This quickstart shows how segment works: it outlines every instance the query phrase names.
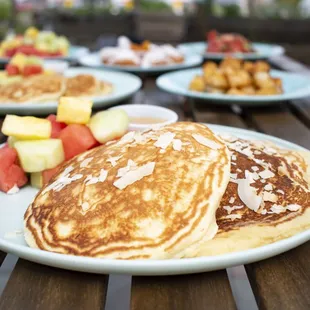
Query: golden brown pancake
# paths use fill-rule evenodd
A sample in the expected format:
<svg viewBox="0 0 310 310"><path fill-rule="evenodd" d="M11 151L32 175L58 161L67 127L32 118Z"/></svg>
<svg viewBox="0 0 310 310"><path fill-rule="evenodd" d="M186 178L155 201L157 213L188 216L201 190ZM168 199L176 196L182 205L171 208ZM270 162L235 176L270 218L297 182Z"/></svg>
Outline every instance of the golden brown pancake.
<svg viewBox="0 0 310 310"><path fill-rule="evenodd" d="M100 82L93 75L85 74L81 74L73 77L67 78L67 82L66 87L65 96L91 96L98 93L100 85L99 84Z"/></svg>
<svg viewBox="0 0 310 310"><path fill-rule="evenodd" d="M200 250L197 255L202 256L215 255L238 251L265 245L291 236L310 228L310 195L308 179L308 164L309 152L299 152L280 149L269 142L247 141L235 138L225 138L231 153L231 178L216 214L216 218L219 229L214 239L207 242Z"/></svg>
<svg viewBox="0 0 310 310"><path fill-rule="evenodd" d="M0 89L0 103L12 102L25 103L27 102L32 103L51 100L56 100L63 94L65 87L65 78L61 76L57 75L46 75L42 74L33 76L19 82L18 82L3 86Z"/></svg>
<svg viewBox="0 0 310 310"><path fill-rule="evenodd" d="M96 148L74 158L64 165L63 169L38 194L27 210L24 218L25 238L29 246L49 251L76 255L120 259L163 259L192 256L200 245L213 238L217 231L215 220L215 213L229 180L230 158L226 145L220 140L205 126L200 124L181 122L143 133L130 132L117 142Z"/></svg>

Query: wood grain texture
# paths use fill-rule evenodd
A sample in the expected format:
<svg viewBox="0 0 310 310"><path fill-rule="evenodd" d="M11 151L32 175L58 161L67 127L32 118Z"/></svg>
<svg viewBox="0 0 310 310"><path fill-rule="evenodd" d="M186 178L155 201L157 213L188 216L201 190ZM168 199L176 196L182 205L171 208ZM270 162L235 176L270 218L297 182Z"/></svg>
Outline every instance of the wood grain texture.
<svg viewBox="0 0 310 310"><path fill-rule="evenodd" d="M197 102L197 100L194 104L194 113L193 111L195 121L199 122L229 126L237 127L242 128L246 128L246 124L242 120L241 116L234 112L232 106L221 106L212 104L208 102ZM243 112L240 110L239 108L239 112Z"/></svg>
<svg viewBox="0 0 310 310"><path fill-rule="evenodd" d="M212 272L201 274L197 274L178 276L156 277L133 277L132 284L131 310L192 310L196 309L202 310L206 309L210 310L217 309L215 310L223 309L227 310L236 309L236 306L232 294L227 275L225 270Z"/></svg>
<svg viewBox="0 0 310 310"><path fill-rule="evenodd" d="M276 106L268 108L266 107L263 109L250 109L246 112L248 117L251 118L257 129L262 132L287 140L305 147L310 149L310 132L308 128L294 115L290 111L285 105L281 106Z"/></svg>
<svg viewBox="0 0 310 310"><path fill-rule="evenodd" d="M0 266L1 266L7 254L1 251L0 252Z"/></svg>
<svg viewBox="0 0 310 310"><path fill-rule="evenodd" d="M45 266L33 263L20 259L17 264L0 299L0 310L15 310L19 309L28 310L69 310L88 309L95 310L104 309L106 294L108 276L101 275L87 274L63 270Z"/></svg>
<svg viewBox="0 0 310 310"><path fill-rule="evenodd" d="M310 255L310 242L309 242L301 246L288 252L270 259L248 265L246 267L247 272L260 309L265 310L275 310L279 309L284 310L310 310L310 296L309 292L310 286Z"/></svg>

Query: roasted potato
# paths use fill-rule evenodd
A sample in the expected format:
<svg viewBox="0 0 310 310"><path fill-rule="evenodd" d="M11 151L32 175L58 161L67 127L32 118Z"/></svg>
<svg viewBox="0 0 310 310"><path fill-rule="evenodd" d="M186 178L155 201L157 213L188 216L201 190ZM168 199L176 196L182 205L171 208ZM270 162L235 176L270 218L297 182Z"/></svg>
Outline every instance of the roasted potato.
<svg viewBox="0 0 310 310"><path fill-rule="evenodd" d="M206 88L205 82L203 76L196 75L191 81L189 87L189 89L193 91L204 92Z"/></svg>
<svg viewBox="0 0 310 310"><path fill-rule="evenodd" d="M229 58L225 58L221 63L219 67L223 70L226 71L227 71L227 69L233 70L233 71L241 69L242 63L240 59L239 59L228 57Z"/></svg>
<svg viewBox="0 0 310 310"><path fill-rule="evenodd" d="M239 70L229 74L226 74L228 82L230 88L239 88L248 86L252 84L252 80L251 76L247 71L243 70Z"/></svg>
<svg viewBox="0 0 310 310"><path fill-rule="evenodd" d="M216 63L210 61L206 62L203 66L203 68L204 76L208 76L213 74L218 68Z"/></svg>
<svg viewBox="0 0 310 310"><path fill-rule="evenodd" d="M255 84L258 88L276 88L276 83L273 79L269 74L270 73L264 72L258 72L253 75L254 80Z"/></svg>
<svg viewBox="0 0 310 310"><path fill-rule="evenodd" d="M275 87L264 87L266 88L261 88L256 91L256 95L275 95L281 93L281 91L280 91Z"/></svg>
<svg viewBox="0 0 310 310"><path fill-rule="evenodd" d="M235 88L230 88L227 92L227 94L232 95L246 95L246 93L244 93L241 89Z"/></svg>
<svg viewBox="0 0 310 310"><path fill-rule="evenodd" d="M269 72L270 70L270 65L265 61L256 61L254 67L254 72Z"/></svg>
<svg viewBox="0 0 310 310"><path fill-rule="evenodd" d="M243 65L243 70L244 70L251 74L254 73L255 69L255 65L254 62L246 61L245 61Z"/></svg>
<svg viewBox="0 0 310 310"><path fill-rule="evenodd" d="M206 85L210 87L218 88L227 89L229 85L225 75L221 70L218 69L215 71L210 75L204 76L204 80Z"/></svg>

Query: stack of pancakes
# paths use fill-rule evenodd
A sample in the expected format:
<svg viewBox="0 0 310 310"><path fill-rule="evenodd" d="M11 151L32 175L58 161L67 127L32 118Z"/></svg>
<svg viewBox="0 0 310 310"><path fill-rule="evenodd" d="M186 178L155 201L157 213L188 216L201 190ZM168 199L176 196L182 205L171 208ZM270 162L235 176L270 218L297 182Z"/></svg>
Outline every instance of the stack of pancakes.
<svg viewBox="0 0 310 310"><path fill-rule="evenodd" d="M60 172L38 194L25 213L25 237L29 246L59 253L117 259L165 259L214 255L256 247L282 239L309 228L310 218L309 154L280 149L267 142L247 141L228 136L218 137L204 125L182 122L141 133L128 132L122 139L91 150L76 157L65 164Z"/></svg>
<svg viewBox="0 0 310 310"><path fill-rule="evenodd" d="M0 86L0 103L8 103L12 102L21 103L34 103L57 100L62 96L89 97L100 96L108 94L113 91L113 86L109 83L98 79L92 75L82 74L67 78L63 76L55 74L48 75L46 74L39 74L10 84Z"/></svg>

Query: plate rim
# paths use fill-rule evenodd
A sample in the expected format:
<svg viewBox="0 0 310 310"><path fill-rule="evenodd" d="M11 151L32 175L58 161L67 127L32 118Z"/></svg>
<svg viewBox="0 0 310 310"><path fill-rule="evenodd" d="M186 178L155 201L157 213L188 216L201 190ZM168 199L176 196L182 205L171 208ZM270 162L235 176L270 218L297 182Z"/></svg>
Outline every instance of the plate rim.
<svg viewBox="0 0 310 310"><path fill-rule="evenodd" d="M306 97L310 95L310 84L306 87L302 88L300 91L296 92L279 94L280 95L267 95L263 96L261 95L255 96L243 95L245 96L239 95L215 94L216 93L199 92L191 91L187 89L182 89L178 90L174 89L169 89L169 87L165 86L167 79L169 80L173 75L185 73L192 72L193 75L201 73L202 68L190 68L192 69L179 70L176 72L171 72L160 75L156 80L156 86L163 90L174 94L181 95L188 98L194 98L206 101L213 101L218 104L222 104L237 103L241 105L249 104L250 105L252 104L269 105L277 103L282 103L283 101L290 100L298 99ZM278 70L271 70L271 74L283 75L292 76L297 76L305 79L306 80L308 76L298 73L290 72Z"/></svg>
<svg viewBox="0 0 310 310"><path fill-rule="evenodd" d="M111 75L119 75L120 77L127 78L131 79L132 82L136 84L131 90L121 95L111 94L103 96L95 96L89 97L93 102L93 108L103 107L123 100L131 96L137 92L142 86L142 80L137 76L128 72L123 72L112 70L101 70L93 68L85 67L69 67L66 71L64 75L76 72L77 75L81 72L86 71L86 73L90 73L102 75L106 74ZM26 103L18 103L14 102L6 103L0 103L0 114L6 113L18 113L22 114L29 113L39 114L51 111L56 111L58 104L56 100L46 101L48 102Z"/></svg>
<svg viewBox="0 0 310 310"><path fill-rule="evenodd" d="M229 56L246 60L267 59L273 57L284 55L286 50L285 49L282 45L278 44L267 43L261 42L252 42L252 45L258 49L262 47L263 46L269 47L273 52L267 53L261 53L263 54L253 52L251 53L218 53L206 52L199 54L201 53L193 52L193 53L201 55L205 58L213 59L217 59L219 60ZM205 49L207 47L208 43L203 41L196 41L194 42L182 43L177 46L181 49L189 49L191 44L197 44L205 45Z"/></svg>
<svg viewBox="0 0 310 310"><path fill-rule="evenodd" d="M310 229L270 244L255 248L231 253L214 256L191 258L160 260L119 260L84 257L55 253L31 248L25 245L14 244L0 237L0 249L16 255L22 258L38 263L54 267L71 270L93 273L104 274L111 273L137 275L169 275L186 274L213 271L228 268L234 266L251 263L272 257L290 250L310 240ZM249 136L253 136L260 139L267 140L284 145L291 149L304 150L308 150L299 145L286 140L269 135L245 129L234 127L211 124L206 124L212 130L218 133L228 131L233 134Z"/></svg>
<svg viewBox="0 0 310 310"><path fill-rule="evenodd" d="M188 58L187 60L192 62L187 63L185 62L177 64L170 65L164 66L157 66L145 68L136 66L116 66L103 64L93 65L89 64L84 60L88 57L99 57L99 51L90 53L84 55L77 60L82 65L86 67L109 70L118 71L138 73L162 73L170 71L176 71L188 68L194 67L201 64L203 61L203 56L198 54L188 54L186 52L184 56Z"/></svg>

